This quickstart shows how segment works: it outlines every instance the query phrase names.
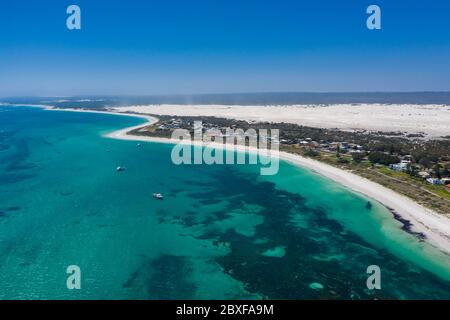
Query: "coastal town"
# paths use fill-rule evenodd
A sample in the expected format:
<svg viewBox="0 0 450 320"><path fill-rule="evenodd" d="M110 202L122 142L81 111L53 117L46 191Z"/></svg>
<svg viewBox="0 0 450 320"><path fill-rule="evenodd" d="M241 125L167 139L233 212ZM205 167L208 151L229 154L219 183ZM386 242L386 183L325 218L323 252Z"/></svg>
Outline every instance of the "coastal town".
<svg viewBox="0 0 450 320"><path fill-rule="evenodd" d="M225 137L227 129L241 129L245 131L251 128L256 130L265 128L278 129L280 133L280 137L260 135L259 139L267 139L268 144L273 143L279 143L280 150L300 155L318 160L352 172L392 189L411 198L421 204L447 216L450 212L450 140L447 136L441 139L429 140L419 134L415 135L397 132L346 131L334 129L324 129L301 126L296 124L284 123L253 122L211 117L179 117L157 115L159 121L153 125L131 131L130 134L165 138L169 138L174 129L186 129L193 133L195 121L202 121L203 131L213 130L221 133Z"/></svg>

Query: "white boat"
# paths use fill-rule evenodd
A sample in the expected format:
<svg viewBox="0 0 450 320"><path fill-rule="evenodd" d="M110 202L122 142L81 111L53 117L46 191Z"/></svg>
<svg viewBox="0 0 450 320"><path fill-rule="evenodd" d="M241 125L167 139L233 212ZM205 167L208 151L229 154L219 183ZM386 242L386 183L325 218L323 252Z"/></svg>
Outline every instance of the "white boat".
<svg viewBox="0 0 450 320"><path fill-rule="evenodd" d="M121 166L118 166L116 169L116 171L120 172L121 171L125 171L125 168Z"/></svg>
<svg viewBox="0 0 450 320"><path fill-rule="evenodd" d="M160 193L154 193L153 196L155 199L162 200L164 198L162 194Z"/></svg>

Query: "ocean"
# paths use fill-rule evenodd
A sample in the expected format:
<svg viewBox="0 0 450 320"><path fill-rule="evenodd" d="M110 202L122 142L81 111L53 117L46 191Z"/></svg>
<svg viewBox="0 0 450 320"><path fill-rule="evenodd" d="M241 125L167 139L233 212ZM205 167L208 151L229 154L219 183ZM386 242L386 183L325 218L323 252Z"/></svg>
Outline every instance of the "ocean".
<svg viewBox="0 0 450 320"><path fill-rule="evenodd" d="M0 106L0 299L375 299L450 299L450 258L413 235L402 230L402 224L383 206L310 171L282 162L276 176L261 176L258 165L175 165L170 161L171 145L150 143L115 140L103 137L105 133L142 123L142 119L112 115L42 110L38 108ZM67 289L67 266L78 265L81 271L81 290ZM381 274L381 290L369 290L366 285L370 265L380 266ZM156 192L164 193L165 199L159 202L151 196ZM124 166L126 171L116 172L117 166ZM366 207L369 200L374 206Z"/></svg>
<svg viewBox="0 0 450 320"><path fill-rule="evenodd" d="M2 98L3 102L14 104L51 105L60 108L82 108L99 109L107 107L116 106L162 104L172 104L189 105L193 104L206 105L210 104L227 105L303 105L308 104L312 105L341 104L410 104L420 105L425 104L435 104L450 105L450 92L265 92L261 93L234 93L212 94L194 94L131 96L85 96L63 97L20 97Z"/></svg>

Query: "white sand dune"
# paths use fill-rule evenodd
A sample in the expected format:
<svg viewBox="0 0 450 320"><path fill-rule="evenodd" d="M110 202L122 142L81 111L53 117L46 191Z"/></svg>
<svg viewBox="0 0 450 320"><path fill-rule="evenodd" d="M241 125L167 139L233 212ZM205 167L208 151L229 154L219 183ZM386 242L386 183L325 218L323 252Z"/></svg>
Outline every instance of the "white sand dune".
<svg viewBox="0 0 450 320"><path fill-rule="evenodd" d="M201 105L164 105L129 106L112 109L121 112L129 112L145 114L184 116L210 116L251 121L285 122L320 128L336 128L346 130L369 130L374 131L418 133L422 132L431 137L437 137L450 135L450 106L442 105L405 105L367 104L351 105L347 104L333 105L316 105L272 106L249 106Z"/></svg>

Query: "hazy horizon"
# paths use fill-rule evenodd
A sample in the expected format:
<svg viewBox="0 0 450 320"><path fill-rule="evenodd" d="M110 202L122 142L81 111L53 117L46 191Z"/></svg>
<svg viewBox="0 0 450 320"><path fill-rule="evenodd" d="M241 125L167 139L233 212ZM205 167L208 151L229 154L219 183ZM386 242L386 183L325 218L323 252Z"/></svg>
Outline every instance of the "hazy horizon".
<svg viewBox="0 0 450 320"><path fill-rule="evenodd" d="M415 94L419 93L424 94L450 94L450 90L439 90L433 91L433 90L389 91L388 90L384 91L272 91L254 91L212 92L208 93L198 92L185 92L170 94L159 93L147 94L129 94L123 93L109 94L103 93L85 94L63 95L29 95L25 94L21 95L0 95L0 99L21 98L70 98L93 97L144 97L167 96L196 96L219 95L248 95L271 94Z"/></svg>
<svg viewBox="0 0 450 320"><path fill-rule="evenodd" d="M40 97L10 97L0 98L0 102L14 104L41 104L59 107L70 107L99 108L111 106L163 104L179 104L183 105L198 104L207 105L211 104L226 105L279 105L324 104L369 104L373 103L386 104L437 104L450 105L450 92L326 92L267 92L251 93L246 93L189 94L167 95L91 95Z"/></svg>

